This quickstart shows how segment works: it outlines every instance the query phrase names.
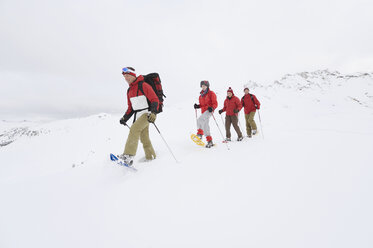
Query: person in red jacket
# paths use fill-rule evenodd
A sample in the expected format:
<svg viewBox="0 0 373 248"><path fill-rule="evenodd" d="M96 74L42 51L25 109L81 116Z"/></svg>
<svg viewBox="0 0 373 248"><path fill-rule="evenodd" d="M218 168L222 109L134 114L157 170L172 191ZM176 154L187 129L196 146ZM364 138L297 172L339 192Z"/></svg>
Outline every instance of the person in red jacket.
<svg viewBox="0 0 373 248"><path fill-rule="evenodd" d="M224 105L223 109L219 110L219 114L226 112L225 122L226 136L226 141L231 141L231 134L230 129L232 123L238 137L237 141L242 141L243 138L242 133L238 125L238 114L241 109L242 109L242 105L240 99L234 95L233 91L230 86L227 92L227 97L225 101L224 100Z"/></svg>
<svg viewBox="0 0 373 248"><path fill-rule="evenodd" d="M208 143L207 142L206 148L211 148L213 145L209 124L209 120L213 113L213 112L217 107L218 106L216 94L212 91L209 89L210 85L208 81L204 80L205 81L201 81L200 86L203 89L200 93L199 100L199 104L194 104L194 108L197 109L201 108L201 112L202 112L201 116L197 119L197 135L201 140L203 135L205 135Z"/></svg>
<svg viewBox="0 0 373 248"><path fill-rule="evenodd" d="M248 137L251 138L252 136L257 134L257 126L254 120L255 112L256 114L256 109L260 109L260 103L256 97L255 95L248 93L250 92L248 87L245 87L244 90L245 95L242 97L241 101L242 105L244 108L246 124L246 129Z"/></svg>
<svg viewBox="0 0 373 248"><path fill-rule="evenodd" d="M122 73L129 86L127 93L127 100L128 108L124 115L120 120L120 124L127 125L126 123L134 114L134 119L126 143L124 153L118 157L122 159L129 165L133 164L133 158L136 154L139 140L142 142L145 153L145 157L148 161L156 158L156 155L149 137L149 123L154 123L158 112L159 100L152 87L144 81L144 77L141 75L137 77L135 71L132 67L126 67L122 69Z"/></svg>

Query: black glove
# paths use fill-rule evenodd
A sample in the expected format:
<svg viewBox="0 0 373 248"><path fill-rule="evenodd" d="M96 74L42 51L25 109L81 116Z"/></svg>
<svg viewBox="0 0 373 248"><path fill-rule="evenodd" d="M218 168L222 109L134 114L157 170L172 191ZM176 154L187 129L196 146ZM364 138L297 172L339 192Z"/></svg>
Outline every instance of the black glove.
<svg viewBox="0 0 373 248"><path fill-rule="evenodd" d="M234 109L233 111L234 113L238 113L240 111L238 109Z"/></svg>
<svg viewBox="0 0 373 248"><path fill-rule="evenodd" d="M150 105L150 111L153 113L157 114L158 112L158 103L156 102L152 102Z"/></svg>
<svg viewBox="0 0 373 248"><path fill-rule="evenodd" d="M218 111L219 114L222 114L223 112L222 108L221 110Z"/></svg>
<svg viewBox="0 0 373 248"><path fill-rule="evenodd" d="M198 104L194 104L194 109L199 109L200 107L200 105Z"/></svg>
<svg viewBox="0 0 373 248"><path fill-rule="evenodd" d="M129 118L128 119L128 115L124 115L120 120L120 124L125 125L126 125L126 121L127 122Z"/></svg>
<svg viewBox="0 0 373 248"><path fill-rule="evenodd" d="M208 111L211 112L213 112L213 108L212 107L208 107Z"/></svg>

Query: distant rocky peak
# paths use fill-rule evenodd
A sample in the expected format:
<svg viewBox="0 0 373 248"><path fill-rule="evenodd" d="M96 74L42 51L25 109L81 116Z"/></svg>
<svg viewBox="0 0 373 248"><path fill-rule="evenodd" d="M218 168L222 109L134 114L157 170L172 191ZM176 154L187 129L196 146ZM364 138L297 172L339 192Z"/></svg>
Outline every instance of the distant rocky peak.
<svg viewBox="0 0 373 248"><path fill-rule="evenodd" d="M368 79L373 81L373 73L364 73L360 72L352 74L343 74L337 71L333 71L327 69L323 70L319 70L311 72L303 72L292 74L287 74L280 79L273 82L272 87L294 88L298 90L311 89L322 89L324 90L333 86L341 86L350 80Z"/></svg>

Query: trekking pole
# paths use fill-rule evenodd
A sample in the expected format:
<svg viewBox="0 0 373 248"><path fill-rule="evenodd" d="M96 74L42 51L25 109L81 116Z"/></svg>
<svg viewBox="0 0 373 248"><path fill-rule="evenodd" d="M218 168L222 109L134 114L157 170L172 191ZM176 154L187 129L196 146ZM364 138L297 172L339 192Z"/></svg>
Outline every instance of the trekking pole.
<svg viewBox="0 0 373 248"><path fill-rule="evenodd" d="M212 112L212 114L213 118L219 130L219 132L220 132L224 142L224 137L222 131L221 133L220 127L219 127L217 122L213 114ZM225 143L227 147L228 150L230 150L230 149L227 143Z"/></svg>
<svg viewBox="0 0 373 248"><path fill-rule="evenodd" d="M263 139L264 139L264 135L261 121L260 112L258 108L259 123L260 121L261 130Z"/></svg>
<svg viewBox="0 0 373 248"><path fill-rule="evenodd" d="M153 124L157 130L163 140L167 147L170 152L174 158L177 164L178 163L179 163L174 154L167 143L160 131L155 123L153 121Z"/></svg>

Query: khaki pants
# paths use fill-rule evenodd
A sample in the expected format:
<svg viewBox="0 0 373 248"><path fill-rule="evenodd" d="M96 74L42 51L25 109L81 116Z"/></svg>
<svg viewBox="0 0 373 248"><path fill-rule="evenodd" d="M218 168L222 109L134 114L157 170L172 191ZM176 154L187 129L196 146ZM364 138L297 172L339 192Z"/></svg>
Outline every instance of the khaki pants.
<svg viewBox="0 0 373 248"><path fill-rule="evenodd" d="M156 155L150 140L149 135L149 123L147 119L147 114L143 114L134 122L130 129L130 131L125 147L124 154L133 156L136 155L139 140L142 142L145 153L145 155L146 159L150 160L156 158Z"/></svg>
<svg viewBox="0 0 373 248"><path fill-rule="evenodd" d="M231 138L231 134L230 129L232 123L233 125L233 126L238 136L238 137L242 137L242 134L240 129L238 125L238 117L236 115L230 116L226 115L225 120L226 137L229 138Z"/></svg>
<svg viewBox="0 0 373 248"><path fill-rule="evenodd" d="M245 114L246 126L247 135L251 136L252 134L252 130L257 130L257 128L256 124L254 120L254 117L256 112L254 111L252 112L248 113L250 114Z"/></svg>

